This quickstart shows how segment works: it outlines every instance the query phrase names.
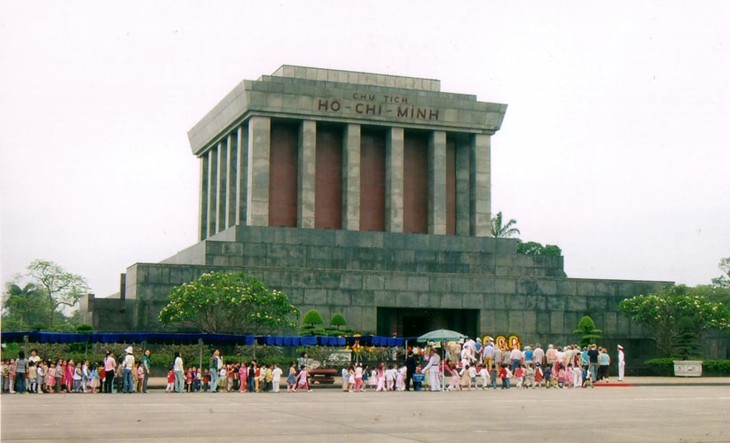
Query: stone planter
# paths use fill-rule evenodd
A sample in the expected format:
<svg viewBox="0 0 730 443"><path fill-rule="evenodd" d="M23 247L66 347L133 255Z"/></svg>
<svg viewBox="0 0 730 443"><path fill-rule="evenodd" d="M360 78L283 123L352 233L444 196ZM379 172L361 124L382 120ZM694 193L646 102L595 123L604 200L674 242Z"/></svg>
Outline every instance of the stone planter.
<svg viewBox="0 0 730 443"><path fill-rule="evenodd" d="M674 375L682 377L698 377L702 375L702 361L686 360L674 360Z"/></svg>

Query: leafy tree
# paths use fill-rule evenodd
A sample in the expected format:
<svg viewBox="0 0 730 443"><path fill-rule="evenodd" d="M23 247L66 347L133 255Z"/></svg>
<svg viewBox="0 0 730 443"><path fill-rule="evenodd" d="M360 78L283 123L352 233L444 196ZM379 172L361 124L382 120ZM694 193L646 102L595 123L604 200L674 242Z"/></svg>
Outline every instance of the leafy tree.
<svg viewBox="0 0 730 443"><path fill-rule="evenodd" d="M517 222L515 219L511 219L505 224L503 224L503 216L501 211L491 219L490 231L493 237L498 238L506 238L511 237L515 235L519 235L520 231L515 226Z"/></svg>
<svg viewBox="0 0 730 443"><path fill-rule="evenodd" d="M159 321L164 324L174 324L210 333L250 333L254 334L269 333L282 329L295 328L299 310L289 300L285 294L277 290L269 290L260 280L242 273L230 273L210 272L202 275L197 279L174 288L169 292L169 301L159 314Z"/></svg>
<svg viewBox="0 0 730 443"><path fill-rule="evenodd" d="M13 283L8 283L3 301L2 309L2 331L24 331L33 330L33 326L38 325L39 321L44 321L47 319L46 308L46 300L33 284L29 283L21 287L17 284Z"/></svg>
<svg viewBox="0 0 730 443"><path fill-rule="evenodd" d="M303 325L313 328L319 325L324 324L324 320L321 314L316 310L309 310L304 316L302 322Z"/></svg>
<svg viewBox="0 0 730 443"><path fill-rule="evenodd" d="M597 340L601 338L602 333L602 329L597 329L594 322L590 316L587 315L582 317L579 321L577 326L573 333L580 335L580 346L586 346L597 341Z"/></svg>
<svg viewBox="0 0 730 443"><path fill-rule="evenodd" d="M691 289L683 285L678 285L666 289L658 294L639 295L629 299L622 300L618 305L621 311L639 324L645 325L652 333L656 341L657 350L661 356L672 356L676 352L677 337L680 332L678 320L683 319L682 332L692 332L699 337L705 331L713 329L724 330L730 329L730 311L724 304L711 301L702 295L692 294Z"/></svg>
<svg viewBox="0 0 730 443"><path fill-rule="evenodd" d="M724 274L719 277L712 280L713 285L717 287L724 288L730 288L730 257L727 257L720 260L719 267Z"/></svg>
<svg viewBox="0 0 730 443"><path fill-rule="evenodd" d="M333 315L331 319L330 320L330 326L333 326L338 329L342 326L346 326L347 322L345 318L342 314L338 313L334 315Z"/></svg>
<svg viewBox="0 0 730 443"><path fill-rule="evenodd" d="M529 242L523 242L519 241L517 248L517 253L528 255L551 256L562 256L562 251L558 246L554 245L544 245L544 246L540 243L531 241Z"/></svg>
<svg viewBox="0 0 730 443"><path fill-rule="evenodd" d="M72 318L67 318L63 310L76 307L80 298L88 292L88 285L82 276L65 271L62 267L53 262L45 260L34 260L27 268L28 273L16 276L15 282L8 284L3 305L3 330L18 329L29 329L64 330L73 329Z"/></svg>

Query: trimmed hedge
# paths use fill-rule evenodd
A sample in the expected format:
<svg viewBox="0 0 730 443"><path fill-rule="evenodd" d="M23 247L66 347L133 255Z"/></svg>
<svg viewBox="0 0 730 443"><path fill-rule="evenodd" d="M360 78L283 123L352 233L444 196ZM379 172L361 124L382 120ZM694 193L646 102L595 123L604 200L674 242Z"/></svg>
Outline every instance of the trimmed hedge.
<svg viewBox="0 0 730 443"><path fill-rule="evenodd" d="M674 362L678 358L667 357L669 358L656 358L644 361L644 363L650 371L652 375L661 376L674 376ZM730 376L730 360L703 360L703 365L702 376Z"/></svg>

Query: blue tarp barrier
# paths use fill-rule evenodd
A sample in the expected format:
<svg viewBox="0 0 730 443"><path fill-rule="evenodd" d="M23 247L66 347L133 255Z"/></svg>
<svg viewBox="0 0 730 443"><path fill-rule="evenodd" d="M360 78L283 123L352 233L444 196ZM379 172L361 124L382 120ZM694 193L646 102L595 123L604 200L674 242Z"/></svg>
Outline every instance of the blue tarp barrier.
<svg viewBox="0 0 730 443"><path fill-rule="evenodd" d="M262 336L219 334L189 333L162 333L158 332L144 333L65 333L43 332L5 332L0 335L0 342L23 342L26 336L28 342L51 343L108 343L140 343L144 342L159 343L196 343L200 340L207 344L225 344L229 345L242 344L250 346L256 342L262 345L277 346L351 346L357 341L363 346L403 346L405 339L401 338L370 336L355 336L341 337L319 336Z"/></svg>

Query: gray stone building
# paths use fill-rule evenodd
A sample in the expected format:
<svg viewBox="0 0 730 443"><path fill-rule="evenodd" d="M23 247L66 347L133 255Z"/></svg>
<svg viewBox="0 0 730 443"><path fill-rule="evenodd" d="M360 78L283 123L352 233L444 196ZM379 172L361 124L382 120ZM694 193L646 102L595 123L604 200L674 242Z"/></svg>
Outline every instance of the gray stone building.
<svg viewBox="0 0 730 443"><path fill-rule="evenodd" d="M623 317L616 306L621 299L663 288L669 282L584 279L566 278L562 258L517 254L517 240L490 238L490 153L492 137L500 128L507 105L479 101L472 95L442 92L438 80L284 65L269 76L241 82L188 133L192 151L200 160L199 242L160 263L135 263L122 275L119 297L86 299L87 317L97 330L159 330L157 318L171 288L209 271L246 271L282 291L302 310L318 309L326 321L335 313L343 313L353 329L384 335L414 336L435 328L455 329L471 335L519 335L524 342L575 343L573 331L580 317L589 313L605 334L607 345L619 342L644 350L651 349L644 330Z"/></svg>

